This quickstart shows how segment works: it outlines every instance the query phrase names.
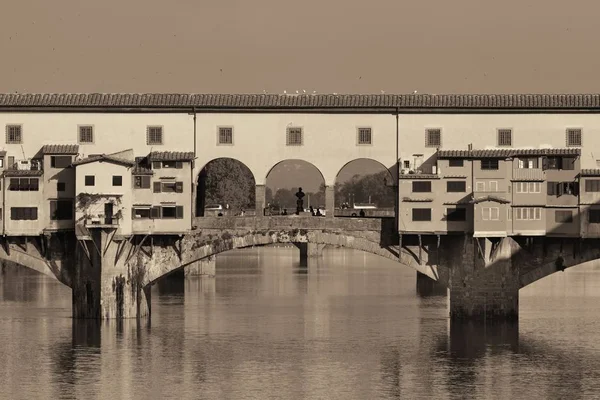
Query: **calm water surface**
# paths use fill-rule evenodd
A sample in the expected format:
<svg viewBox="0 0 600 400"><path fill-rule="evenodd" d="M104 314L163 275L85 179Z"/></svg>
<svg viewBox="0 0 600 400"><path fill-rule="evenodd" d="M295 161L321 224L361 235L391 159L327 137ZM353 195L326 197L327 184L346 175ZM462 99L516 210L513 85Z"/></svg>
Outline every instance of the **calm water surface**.
<svg viewBox="0 0 600 400"><path fill-rule="evenodd" d="M600 398L600 266L584 265L544 279L521 291L519 326L504 324L485 328L470 324L449 324L446 297L417 297L414 271L378 257L352 250L328 249L319 261L310 260L308 268L298 266L296 248L260 248L235 251L218 257L216 278L161 282L152 289L152 319L137 325L135 321L94 323L71 320L71 290L39 274L23 269L5 269L0 276L0 397L4 399L149 399L153 398L224 399L354 399L537 398L560 399Z"/></svg>

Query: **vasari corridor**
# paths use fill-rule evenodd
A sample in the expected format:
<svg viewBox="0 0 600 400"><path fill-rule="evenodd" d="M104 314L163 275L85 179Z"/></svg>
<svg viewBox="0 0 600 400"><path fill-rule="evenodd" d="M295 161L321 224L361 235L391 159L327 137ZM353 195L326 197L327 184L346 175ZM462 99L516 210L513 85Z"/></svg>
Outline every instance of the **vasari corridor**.
<svg viewBox="0 0 600 400"><path fill-rule="evenodd" d="M473 95L391 94L44 94L8 93L0 95L0 124L6 131L0 150L0 360L0 398L148 399L153 398L359 399L600 398L600 118L600 95L506 94Z"/></svg>

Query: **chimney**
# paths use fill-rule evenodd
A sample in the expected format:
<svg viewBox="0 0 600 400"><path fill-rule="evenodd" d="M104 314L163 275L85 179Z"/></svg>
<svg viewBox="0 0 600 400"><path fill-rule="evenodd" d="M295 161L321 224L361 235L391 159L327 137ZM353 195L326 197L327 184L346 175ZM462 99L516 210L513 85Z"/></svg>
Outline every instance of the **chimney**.
<svg viewBox="0 0 600 400"><path fill-rule="evenodd" d="M471 151L472 151L473 147L472 143L471 143L469 144L468 145L468 150Z"/></svg>

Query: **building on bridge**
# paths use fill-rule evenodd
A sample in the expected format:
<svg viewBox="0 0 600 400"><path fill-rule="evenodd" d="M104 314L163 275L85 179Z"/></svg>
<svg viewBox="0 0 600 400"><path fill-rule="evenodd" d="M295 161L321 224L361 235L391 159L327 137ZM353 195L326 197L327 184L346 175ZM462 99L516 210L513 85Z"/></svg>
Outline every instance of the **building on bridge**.
<svg viewBox="0 0 600 400"><path fill-rule="evenodd" d="M518 288L566 267L598 257L592 245L581 245L580 240L600 238L600 158L593 152L600 144L600 95L288 95L82 94L64 95L0 94L0 124L6 128L5 141L0 145L2 257L52 275L73 288L73 316L102 317L142 315L149 285L172 270L232 248L282 242L345 245L399 260L448 285L457 316L486 314L501 315L516 313ZM344 166L357 159L373 159L390 172L396 193L396 222L389 218L372 219L334 218L336 178ZM201 170L216 158L234 158L248 167L255 181L256 218L196 217L196 188ZM325 184L326 218L265 217L267 174L284 160L303 160L317 167Z"/></svg>

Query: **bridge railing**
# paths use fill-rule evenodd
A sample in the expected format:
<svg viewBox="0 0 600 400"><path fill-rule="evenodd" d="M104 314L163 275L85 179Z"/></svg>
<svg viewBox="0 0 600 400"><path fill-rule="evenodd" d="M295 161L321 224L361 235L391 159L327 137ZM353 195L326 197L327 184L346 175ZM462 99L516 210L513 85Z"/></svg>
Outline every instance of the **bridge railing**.
<svg viewBox="0 0 600 400"><path fill-rule="evenodd" d="M327 218L321 217L288 215L286 216L244 216L198 217L194 219L193 226L194 230L209 229L228 229L232 230L249 228L258 230L271 229L288 229L292 228L311 230L315 230L330 229L335 230L358 231L366 230L367 231L386 231L394 229L394 218L387 217L381 218Z"/></svg>

